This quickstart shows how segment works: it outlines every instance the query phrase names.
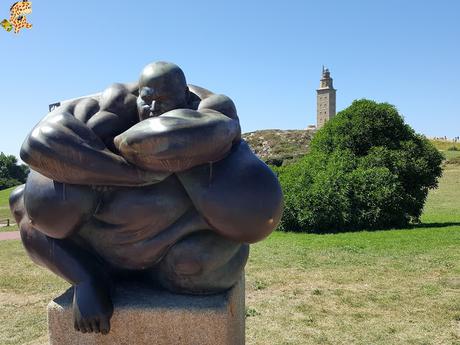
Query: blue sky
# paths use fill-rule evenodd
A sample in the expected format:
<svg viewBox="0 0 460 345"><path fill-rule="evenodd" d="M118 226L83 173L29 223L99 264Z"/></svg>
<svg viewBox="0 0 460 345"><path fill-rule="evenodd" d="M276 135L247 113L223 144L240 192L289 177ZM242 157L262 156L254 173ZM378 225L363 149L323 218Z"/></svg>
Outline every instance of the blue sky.
<svg viewBox="0 0 460 345"><path fill-rule="evenodd" d="M100 91L111 83L136 80L143 66L151 61L162 60L174 62L183 68L189 83L196 84L227 95L235 100L244 132L270 128L301 129L316 122L316 93L323 64L330 68L337 92L337 110L345 109L354 99L365 98L395 104L411 127L428 136L460 136L460 81L460 0L419 1L371 0L287 1L215 1L170 0L166 1L139 0L133 1L63 1L33 0L33 13L27 17L34 26L15 35L0 28L0 115L2 119L0 151L16 155L25 136L46 113L48 103ZM11 1L0 0L0 20L7 17Z"/></svg>

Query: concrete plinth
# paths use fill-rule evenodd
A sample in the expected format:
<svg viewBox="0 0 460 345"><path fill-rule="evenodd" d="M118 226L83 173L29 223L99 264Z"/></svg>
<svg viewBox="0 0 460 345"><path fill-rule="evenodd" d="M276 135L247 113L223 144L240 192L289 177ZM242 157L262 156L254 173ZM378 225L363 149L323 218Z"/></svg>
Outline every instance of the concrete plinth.
<svg viewBox="0 0 460 345"><path fill-rule="evenodd" d="M224 345L245 345L245 305L244 278L235 287L223 294L208 296L189 296L172 294L167 292L154 290L138 285L122 285L116 289L114 297L114 312L111 322L111 330L108 335L94 334L85 334L75 331L73 327L72 304L72 288L48 304L48 317L50 345Z"/></svg>

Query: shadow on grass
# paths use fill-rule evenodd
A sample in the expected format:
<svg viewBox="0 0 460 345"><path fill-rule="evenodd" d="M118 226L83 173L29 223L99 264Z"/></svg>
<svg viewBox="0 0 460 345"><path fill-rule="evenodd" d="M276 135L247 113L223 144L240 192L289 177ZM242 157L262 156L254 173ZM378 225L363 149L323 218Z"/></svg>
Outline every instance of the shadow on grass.
<svg viewBox="0 0 460 345"><path fill-rule="evenodd" d="M436 222L432 222L434 223L427 223L413 224L408 227L409 229L414 228L414 229L425 228L441 228L453 226L460 226L460 222L446 222L442 223Z"/></svg>
<svg viewBox="0 0 460 345"><path fill-rule="evenodd" d="M455 226L460 226L460 222L433 222L429 223L410 224L405 226L398 227L384 228L375 228L353 229L336 229L332 230L312 231L304 231L306 232L298 231L288 231L277 229L278 232L293 233L297 233L301 234L304 233L320 235L328 235L349 233L370 232L382 232L396 230L413 230L422 229L439 228L443 228Z"/></svg>

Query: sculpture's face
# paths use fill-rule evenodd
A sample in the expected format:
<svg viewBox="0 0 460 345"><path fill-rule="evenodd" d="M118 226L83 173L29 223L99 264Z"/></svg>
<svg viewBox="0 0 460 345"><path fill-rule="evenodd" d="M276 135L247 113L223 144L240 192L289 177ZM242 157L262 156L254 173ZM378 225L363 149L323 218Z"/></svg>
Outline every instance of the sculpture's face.
<svg viewBox="0 0 460 345"><path fill-rule="evenodd" d="M171 110L181 108L186 106L186 90L182 90L179 94L173 90L158 88L148 86L144 86L139 89L138 106L139 117L141 121L150 117L155 117Z"/></svg>
<svg viewBox="0 0 460 345"><path fill-rule="evenodd" d="M139 83L139 96L137 102L139 117L140 121L144 120L150 117L155 117L174 109L183 108L187 106L188 96L188 90L183 73L178 66L172 64L159 62L148 65L142 72Z"/></svg>

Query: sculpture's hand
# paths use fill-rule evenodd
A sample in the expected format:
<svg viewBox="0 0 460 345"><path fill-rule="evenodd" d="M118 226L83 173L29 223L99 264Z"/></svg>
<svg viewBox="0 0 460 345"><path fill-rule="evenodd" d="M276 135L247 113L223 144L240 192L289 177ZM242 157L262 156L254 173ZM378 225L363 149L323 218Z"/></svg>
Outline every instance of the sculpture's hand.
<svg viewBox="0 0 460 345"><path fill-rule="evenodd" d="M198 165L219 160L226 156L230 150L233 142L240 134L239 120L230 118L214 110L206 109L198 111L187 109L175 109L160 116L147 119L135 125L123 133L114 138L114 142L116 147L127 161L146 170L161 172L172 172L183 171Z"/></svg>

